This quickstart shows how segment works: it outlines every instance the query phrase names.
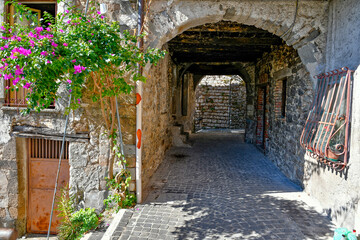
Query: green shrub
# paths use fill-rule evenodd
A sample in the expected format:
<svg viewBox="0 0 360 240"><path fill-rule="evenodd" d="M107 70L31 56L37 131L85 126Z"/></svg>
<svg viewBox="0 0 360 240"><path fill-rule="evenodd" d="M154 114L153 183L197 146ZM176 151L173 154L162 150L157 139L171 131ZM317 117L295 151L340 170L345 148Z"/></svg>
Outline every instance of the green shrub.
<svg viewBox="0 0 360 240"><path fill-rule="evenodd" d="M133 207L136 203L136 198L135 194L130 193L129 190L129 184L131 180L131 176L129 171L123 169L113 179L106 178L107 184L107 185L111 191L111 193L108 197L108 198L104 200L105 206L106 204L107 209L114 208L116 212L123 208L129 208Z"/></svg>
<svg viewBox="0 0 360 240"><path fill-rule="evenodd" d="M59 215L62 219L60 226L57 228L59 229L58 238L61 240L76 240L81 239L84 233L88 232L89 230L97 228L99 221L100 217L96 214L95 209L91 208L80 209L79 211L75 211L74 206L74 196L71 196L68 189L63 189L61 193L60 201L58 203L58 209L61 213Z"/></svg>

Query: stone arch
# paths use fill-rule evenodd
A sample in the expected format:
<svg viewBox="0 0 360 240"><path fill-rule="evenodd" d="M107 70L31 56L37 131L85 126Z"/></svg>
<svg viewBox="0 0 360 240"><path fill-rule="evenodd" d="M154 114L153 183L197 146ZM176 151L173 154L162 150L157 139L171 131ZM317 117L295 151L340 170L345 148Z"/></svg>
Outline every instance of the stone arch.
<svg viewBox="0 0 360 240"><path fill-rule="evenodd" d="M256 27L267 31L281 37L289 45L294 47L298 52L301 59L311 76L318 74L324 70L324 58L327 25L326 27L326 16L327 2L313 1L300 1L295 24L290 28L293 22L295 11L295 1L278 1L274 2L252 1L228 1L224 2L220 1L177 1L157 1L151 6L147 30L151 33L148 37L146 44L147 46L160 48L166 43L179 34L193 27L210 23L218 22L223 20L235 22ZM285 36L281 36L289 31Z"/></svg>

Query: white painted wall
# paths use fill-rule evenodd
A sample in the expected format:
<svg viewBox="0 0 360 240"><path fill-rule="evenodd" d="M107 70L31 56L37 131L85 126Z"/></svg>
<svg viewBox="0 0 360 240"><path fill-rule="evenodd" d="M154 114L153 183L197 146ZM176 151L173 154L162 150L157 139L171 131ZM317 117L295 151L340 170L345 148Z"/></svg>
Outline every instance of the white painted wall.
<svg viewBox="0 0 360 240"><path fill-rule="evenodd" d="M326 69L327 71L346 66L355 71L360 62L360 0L331 0L329 7L329 18L327 42L326 57Z"/></svg>
<svg viewBox="0 0 360 240"><path fill-rule="evenodd" d="M330 71L336 69L346 66L356 71L354 75L351 124L350 156L348 170L343 174L337 173L326 168L319 167L315 160L305 157L305 174L304 179L305 191L319 200L321 204L332 218L338 227L347 227L349 230L354 228L360 231L360 135L360 104L355 104L360 102L360 25L360 0L331 0L329 6L329 19L326 52L326 71Z"/></svg>

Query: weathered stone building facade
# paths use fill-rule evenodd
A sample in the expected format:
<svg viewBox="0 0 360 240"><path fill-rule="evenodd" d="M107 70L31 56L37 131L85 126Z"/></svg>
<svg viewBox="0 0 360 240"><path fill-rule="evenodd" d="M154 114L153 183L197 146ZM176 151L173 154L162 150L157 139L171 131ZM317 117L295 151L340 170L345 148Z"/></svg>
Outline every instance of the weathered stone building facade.
<svg viewBox="0 0 360 240"><path fill-rule="evenodd" d="M151 3L146 28L149 34L145 42L146 46L168 49L169 54L156 66L145 68L144 73L148 78L146 84L137 84L137 91L143 99L135 108L135 94L123 97L121 101L121 117L127 156L134 179L131 188L136 190L139 202L143 200L146 195L148 181L161 162L165 152L172 144L173 126L181 126L186 133L193 131L195 116L195 88L205 75L239 75L246 84L246 142L258 145L271 160L292 180L300 185L312 197L318 200L330 217L340 226L360 229L360 195L357 190L360 186L360 136L358 131L360 119L360 106L353 104L351 118L350 158L348 167L341 173L335 172L306 155L298 141L315 92L316 81L312 76L346 66L355 71L354 76L352 102L356 103L360 95L359 72L360 57L359 52L359 19L360 2L356 0L316 0L300 1L296 9L296 1L275 0L263 1L242 0L238 1L166 1L158 0ZM19 115L17 109L4 106L4 86L0 84L0 99L2 103L0 111L0 226L15 227L24 234L28 220L28 157L26 143L29 138L60 140L64 125L63 111L66 99L58 101L55 108L25 117ZM69 143L69 174L70 187L79 194L81 204L102 209L102 199L106 196L105 175L110 151L108 141L101 135L102 125L99 108L84 95L82 109L72 114L67 139ZM129 1L108 2L111 17L120 21L124 27L133 27L136 15Z"/></svg>
<svg viewBox="0 0 360 240"><path fill-rule="evenodd" d="M202 129L216 128L243 129L246 127L246 89L244 81L238 76L205 76L196 88L195 94L196 100L195 117L194 121L195 131Z"/></svg>

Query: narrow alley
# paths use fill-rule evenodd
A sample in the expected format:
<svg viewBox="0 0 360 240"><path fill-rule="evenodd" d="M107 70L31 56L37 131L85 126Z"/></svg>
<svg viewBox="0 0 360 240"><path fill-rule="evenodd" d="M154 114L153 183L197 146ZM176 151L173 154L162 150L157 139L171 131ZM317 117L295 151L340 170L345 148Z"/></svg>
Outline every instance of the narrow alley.
<svg viewBox="0 0 360 240"><path fill-rule="evenodd" d="M127 210L120 224L114 232L112 239L290 239L332 239L333 226L326 216L316 211L316 204L303 193L300 187L291 182L253 145L243 143L239 134L214 132L210 133L199 133L192 135L191 140L193 144L191 148L172 148L168 151L165 159L151 180L151 190L144 204L138 205L134 210Z"/></svg>

